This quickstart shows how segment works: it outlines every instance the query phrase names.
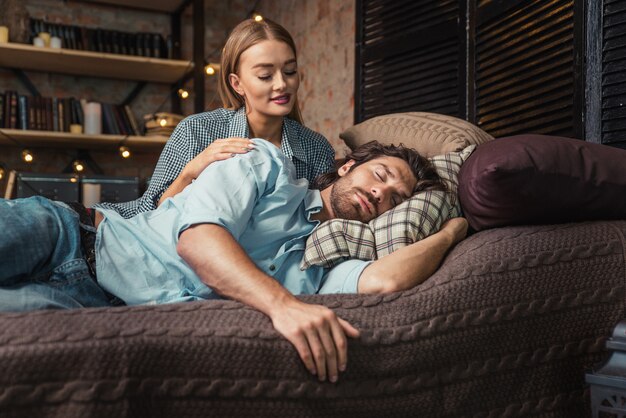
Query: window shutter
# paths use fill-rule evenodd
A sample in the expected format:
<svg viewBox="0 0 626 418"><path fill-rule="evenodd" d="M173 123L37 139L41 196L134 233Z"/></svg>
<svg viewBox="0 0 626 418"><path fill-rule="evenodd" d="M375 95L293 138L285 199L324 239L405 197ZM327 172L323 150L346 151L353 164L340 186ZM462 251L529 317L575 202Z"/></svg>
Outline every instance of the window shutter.
<svg viewBox="0 0 626 418"><path fill-rule="evenodd" d="M614 144L621 142L626 146L626 0L605 0L603 14L602 83L602 115L601 120L602 142Z"/></svg>
<svg viewBox="0 0 626 418"><path fill-rule="evenodd" d="M537 133L567 136L574 136L574 1L570 0L483 1L479 2L476 14L476 50L475 87L477 124L495 137L499 137L524 133Z"/></svg>
<svg viewBox="0 0 626 418"><path fill-rule="evenodd" d="M357 35L355 95L355 123L379 115L397 112L414 111L429 111L457 116L459 112L459 58L461 51L458 29L459 0L406 0L402 1L384 0L362 0L357 3Z"/></svg>

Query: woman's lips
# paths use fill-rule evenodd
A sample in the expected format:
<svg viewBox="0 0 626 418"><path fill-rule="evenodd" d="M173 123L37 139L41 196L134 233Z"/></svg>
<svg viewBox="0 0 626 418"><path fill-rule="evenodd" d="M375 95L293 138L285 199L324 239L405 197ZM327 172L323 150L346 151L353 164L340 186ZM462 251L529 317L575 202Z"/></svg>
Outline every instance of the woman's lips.
<svg viewBox="0 0 626 418"><path fill-rule="evenodd" d="M282 95L273 98L270 100L277 104L282 105L289 103L290 99L290 95Z"/></svg>

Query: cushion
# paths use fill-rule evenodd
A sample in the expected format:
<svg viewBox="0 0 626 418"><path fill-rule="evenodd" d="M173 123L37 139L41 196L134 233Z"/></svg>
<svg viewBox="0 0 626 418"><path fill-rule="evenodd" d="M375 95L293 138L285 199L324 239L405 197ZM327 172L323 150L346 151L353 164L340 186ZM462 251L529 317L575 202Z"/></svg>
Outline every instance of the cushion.
<svg viewBox="0 0 626 418"><path fill-rule="evenodd" d="M372 118L358 124L346 130L339 135L351 149L375 139L385 145L401 143L410 148L414 148L422 155L426 157L432 157L462 150L471 144L481 144L493 139L493 137L481 129L466 121L455 117L439 114L423 112L408 112L384 115Z"/></svg>
<svg viewBox="0 0 626 418"><path fill-rule="evenodd" d="M626 219L626 151L608 146L568 138L540 135L519 135L495 140L480 146L464 164L459 175L459 196L463 211L472 229L477 231L506 225L527 224L545 224L607 219Z"/></svg>
<svg viewBox="0 0 626 418"><path fill-rule="evenodd" d="M460 205L457 197L458 173L463 163L477 146L472 145L459 152L455 152L435 157L430 159L439 174L448 187L448 191L427 191L418 193L403 203L377 217L367 224L355 220L335 219L321 223L307 240L305 252L300 266L303 270L313 265L325 267L332 267L346 259L373 260L387 255L400 248L422 239L439 230L443 222L450 218L460 216Z"/></svg>

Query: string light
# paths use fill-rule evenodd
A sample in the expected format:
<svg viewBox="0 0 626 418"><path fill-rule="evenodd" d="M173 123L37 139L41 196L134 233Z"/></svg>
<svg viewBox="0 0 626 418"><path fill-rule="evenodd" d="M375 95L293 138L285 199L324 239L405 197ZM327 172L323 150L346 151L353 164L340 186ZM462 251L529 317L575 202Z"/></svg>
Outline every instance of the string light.
<svg viewBox="0 0 626 418"><path fill-rule="evenodd" d="M167 120L165 118L161 118L163 119L160 119L159 124L163 127L165 127L167 124Z"/></svg>
<svg viewBox="0 0 626 418"><path fill-rule="evenodd" d="M73 163L73 167L75 171L79 173L84 171L84 164L79 160L75 160Z"/></svg>
<svg viewBox="0 0 626 418"><path fill-rule="evenodd" d="M126 158L124 159L130 158L131 154L130 150L128 147L124 146L120 146L119 151L120 154L122 158Z"/></svg>
<svg viewBox="0 0 626 418"><path fill-rule="evenodd" d="M215 75L216 73L220 68L220 64L214 63L210 63L205 66L205 73L210 76Z"/></svg>
<svg viewBox="0 0 626 418"><path fill-rule="evenodd" d="M6 172L5 168L3 167L5 166L0 165L0 181L4 179Z"/></svg>
<svg viewBox="0 0 626 418"><path fill-rule="evenodd" d="M259 22L263 20L263 16L260 14L255 12L255 13L252 14L252 18L257 22Z"/></svg>
<svg viewBox="0 0 626 418"><path fill-rule="evenodd" d="M189 96L189 92L181 88L181 89L178 90L178 95L183 99L187 99Z"/></svg>
<svg viewBox="0 0 626 418"><path fill-rule="evenodd" d="M26 149L25 148L22 152L22 160L28 163L32 163L34 159L34 156L30 150Z"/></svg>

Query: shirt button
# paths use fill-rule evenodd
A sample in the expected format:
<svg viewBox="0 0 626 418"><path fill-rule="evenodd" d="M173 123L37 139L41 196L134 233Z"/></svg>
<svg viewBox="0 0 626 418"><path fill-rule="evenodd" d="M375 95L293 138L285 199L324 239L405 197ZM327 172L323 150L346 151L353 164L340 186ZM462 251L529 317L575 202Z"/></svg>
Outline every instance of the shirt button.
<svg viewBox="0 0 626 418"><path fill-rule="evenodd" d="M275 264L274 266L273 264L269 266L269 270L271 271L275 271L276 269Z"/></svg>

